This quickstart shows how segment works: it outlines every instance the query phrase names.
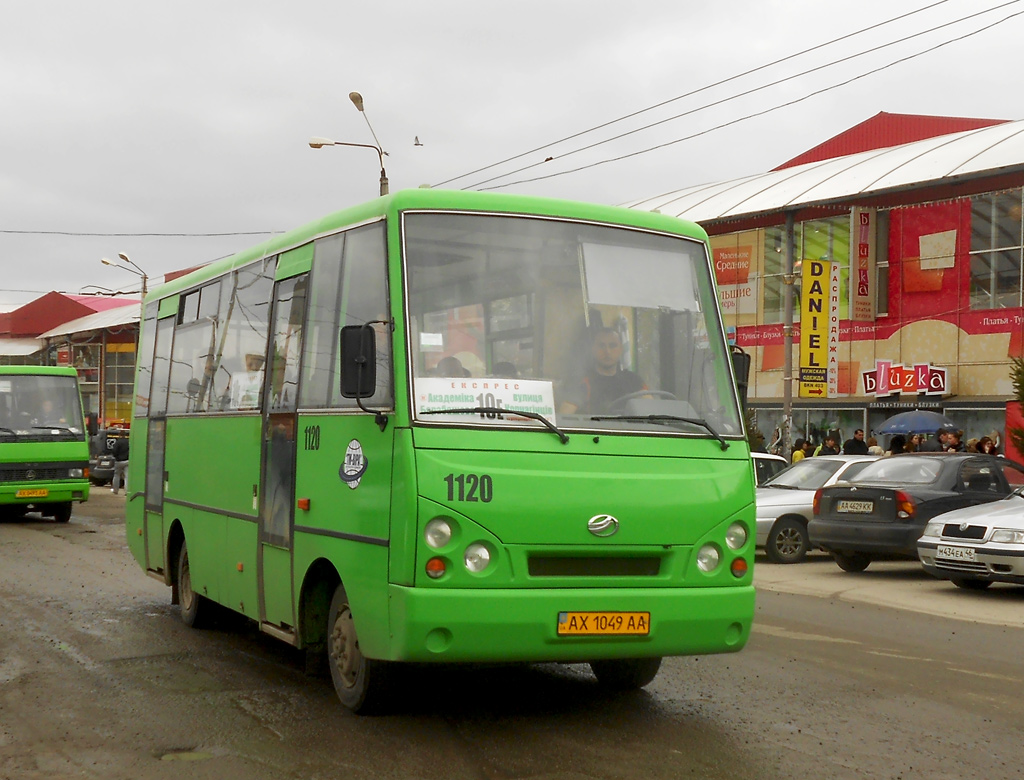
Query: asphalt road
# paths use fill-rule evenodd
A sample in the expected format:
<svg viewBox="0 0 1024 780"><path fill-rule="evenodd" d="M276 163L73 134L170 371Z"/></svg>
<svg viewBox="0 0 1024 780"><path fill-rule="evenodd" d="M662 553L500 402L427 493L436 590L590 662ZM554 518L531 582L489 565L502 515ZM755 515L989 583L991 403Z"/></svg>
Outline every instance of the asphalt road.
<svg viewBox="0 0 1024 780"><path fill-rule="evenodd" d="M757 563L758 613L748 648L735 655L667 659L654 683L641 693L614 697L599 690L584 665L410 670L390 716L354 717L339 706L328 681L305 676L300 654L229 617L213 630L193 631L180 623L166 587L144 575L128 553L123 537L123 499L98 490L66 526L30 520L0 524L0 778L480 778L484 779L669 778L1016 778L1022 775L1019 727L1024 718L1024 672L1020 659L1024 589L996 586L986 593L966 593L929 578L912 563L875 565L862 575L845 574L820 555L797 567ZM983 616L981 623L947 616L953 610Z"/></svg>

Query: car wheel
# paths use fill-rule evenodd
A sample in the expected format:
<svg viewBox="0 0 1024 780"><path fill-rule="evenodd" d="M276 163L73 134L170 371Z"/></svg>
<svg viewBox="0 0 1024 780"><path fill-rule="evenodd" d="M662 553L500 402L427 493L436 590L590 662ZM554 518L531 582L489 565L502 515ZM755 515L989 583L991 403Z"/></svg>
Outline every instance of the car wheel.
<svg viewBox="0 0 1024 780"><path fill-rule="evenodd" d="M176 580L178 596L181 607L181 619L188 626L194 628L201 628L209 622L209 618L214 605L204 597L193 590L191 581L190 566L187 546L183 541L179 554Z"/></svg>
<svg viewBox="0 0 1024 780"><path fill-rule="evenodd" d="M327 629L327 657L333 684L337 695L342 704L354 712L364 714L382 711L389 695L389 668L386 662L367 658L362 654L351 610L344 587L339 584L332 599L329 611Z"/></svg>
<svg viewBox="0 0 1024 780"><path fill-rule="evenodd" d="M771 562L782 564L789 564L801 562L806 557L809 547L809 541L806 527L798 521L790 518L783 518L776 522L770 531L765 547L766 555Z"/></svg>
<svg viewBox="0 0 1024 780"><path fill-rule="evenodd" d="M834 551L831 554L836 564L844 571L852 573L856 573L863 572L869 565L872 559L868 555L861 553L847 553Z"/></svg>
<svg viewBox="0 0 1024 780"><path fill-rule="evenodd" d="M56 522L61 523L68 523L72 514L72 502L64 502L54 506L53 510L53 517Z"/></svg>
<svg viewBox="0 0 1024 780"><path fill-rule="evenodd" d="M653 681L660 667L662 659L658 656L653 658L623 659L614 659L595 661L590 662L591 668L600 685L615 690L623 691L640 689Z"/></svg>
<svg viewBox="0 0 1024 780"><path fill-rule="evenodd" d="M958 588L970 590L983 590L988 588L993 583L989 580L955 578L950 581Z"/></svg>

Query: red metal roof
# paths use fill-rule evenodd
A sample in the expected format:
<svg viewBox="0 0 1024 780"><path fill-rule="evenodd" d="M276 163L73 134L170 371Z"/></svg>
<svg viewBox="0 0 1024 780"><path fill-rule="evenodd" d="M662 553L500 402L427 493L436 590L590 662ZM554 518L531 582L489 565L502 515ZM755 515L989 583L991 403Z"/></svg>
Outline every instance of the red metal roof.
<svg viewBox="0 0 1024 780"><path fill-rule="evenodd" d="M885 148L953 133L982 128L1004 123L1009 120L949 117L903 114L880 113L835 136L773 169L779 170L807 163L825 160L875 149Z"/></svg>
<svg viewBox="0 0 1024 780"><path fill-rule="evenodd" d="M68 294L62 294L66 297L89 308L94 312L104 311L115 308L128 305L139 305L139 299L102 296L95 296Z"/></svg>

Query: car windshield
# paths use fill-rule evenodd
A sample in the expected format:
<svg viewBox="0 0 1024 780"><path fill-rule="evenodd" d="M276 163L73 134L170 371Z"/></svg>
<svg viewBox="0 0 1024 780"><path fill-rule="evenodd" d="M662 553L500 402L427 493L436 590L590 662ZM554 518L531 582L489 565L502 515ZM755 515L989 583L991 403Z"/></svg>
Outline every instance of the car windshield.
<svg viewBox="0 0 1024 780"><path fill-rule="evenodd" d="M844 461L838 460L828 460L814 457L801 460L782 471L766 483L765 487L789 489L815 490L821 487L844 465Z"/></svg>
<svg viewBox="0 0 1024 780"><path fill-rule="evenodd" d="M0 376L0 437L9 440L47 440L55 437L84 439L84 420L76 380L71 376L39 375L11 375Z"/></svg>
<svg viewBox="0 0 1024 780"><path fill-rule="evenodd" d="M704 243L687 238L600 225L542 218L445 213L406 212L403 216L403 248L407 273L408 333L415 415L417 422L546 428L537 416L560 428L739 437L743 430Z"/></svg>
<svg viewBox="0 0 1024 780"><path fill-rule="evenodd" d="M859 474L856 481L861 482L878 482L912 484L929 484L935 481L942 469L942 459L935 457L901 457L883 458L873 462Z"/></svg>

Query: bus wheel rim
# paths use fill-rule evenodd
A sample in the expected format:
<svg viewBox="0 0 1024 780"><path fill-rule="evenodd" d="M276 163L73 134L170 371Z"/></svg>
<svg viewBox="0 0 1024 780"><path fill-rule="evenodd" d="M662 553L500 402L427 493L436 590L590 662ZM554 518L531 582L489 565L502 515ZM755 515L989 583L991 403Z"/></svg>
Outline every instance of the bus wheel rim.
<svg viewBox="0 0 1024 780"><path fill-rule="evenodd" d="M331 660L341 680L346 687L350 688L355 686L362 658L350 610L346 607L339 613L332 629L331 654Z"/></svg>

